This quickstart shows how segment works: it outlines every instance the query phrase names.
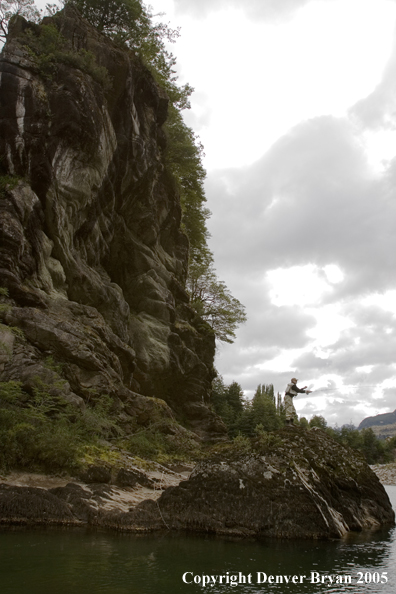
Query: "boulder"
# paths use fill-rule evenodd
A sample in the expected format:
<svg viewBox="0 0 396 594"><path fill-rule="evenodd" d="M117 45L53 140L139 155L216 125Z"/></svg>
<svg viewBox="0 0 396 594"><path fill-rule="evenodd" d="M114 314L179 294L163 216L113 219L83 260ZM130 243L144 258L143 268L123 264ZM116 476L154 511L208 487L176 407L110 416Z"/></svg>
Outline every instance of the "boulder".
<svg viewBox="0 0 396 594"><path fill-rule="evenodd" d="M249 449L245 443L224 447L207 459L198 464L188 480L166 490L159 499L157 516L152 522L157 526L164 522L169 528L225 535L290 538L339 538L351 531L369 530L394 524L395 515L384 487L365 461L358 453L337 443L320 429L308 431L300 428L286 428L255 441ZM133 525L138 520L130 513L130 520ZM119 518L120 523L127 523L127 518Z"/></svg>
<svg viewBox="0 0 396 594"><path fill-rule="evenodd" d="M0 484L0 524L79 524L78 518L72 513L70 505L45 489L29 487L10 486L4 484Z"/></svg>
<svg viewBox="0 0 396 594"><path fill-rule="evenodd" d="M154 484L155 484L153 480L148 477L147 475L140 471L135 469L134 470L123 468L121 468L118 473L114 484L124 487L134 487L138 484L144 486L153 488Z"/></svg>
<svg viewBox="0 0 396 594"><path fill-rule="evenodd" d="M109 484L111 481L111 471L104 466L91 465L79 474L79 478L83 481L88 484L93 483L100 483Z"/></svg>
<svg viewBox="0 0 396 594"><path fill-rule="evenodd" d="M49 489L48 492L60 500L65 501L73 511L75 517L82 522L90 522L97 515L98 509L98 505L94 499L93 500L92 492L75 483L68 483L66 486Z"/></svg>

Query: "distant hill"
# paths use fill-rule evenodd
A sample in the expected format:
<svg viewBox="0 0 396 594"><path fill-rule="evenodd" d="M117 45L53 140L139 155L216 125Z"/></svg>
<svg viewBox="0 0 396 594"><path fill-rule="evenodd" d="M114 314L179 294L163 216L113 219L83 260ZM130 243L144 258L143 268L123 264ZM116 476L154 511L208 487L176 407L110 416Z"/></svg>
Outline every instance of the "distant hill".
<svg viewBox="0 0 396 594"><path fill-rule="evenodd" d="M372 428L375 433L380 437L389 437L396 436L396 410L390 413L381 414L374 416L368 417L363 420L358 427L359 430L366 428Z"/></svg>
<svg viewBox="0 0 396 594"><path fill-rule="evenodd" d="M358 427L359 431L361 429L379 425L390 425L396 423L396 409L394 412L381 414L374 416L368 417L363 420Z"/></svg>

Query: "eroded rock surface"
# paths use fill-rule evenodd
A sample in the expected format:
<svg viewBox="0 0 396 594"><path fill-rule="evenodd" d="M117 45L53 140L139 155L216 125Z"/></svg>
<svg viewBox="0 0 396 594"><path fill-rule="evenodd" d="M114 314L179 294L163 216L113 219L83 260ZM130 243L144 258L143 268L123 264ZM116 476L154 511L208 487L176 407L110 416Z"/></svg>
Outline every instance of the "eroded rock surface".
<svg viewBox="0 0 396 594"><path fill-rule="evenodd" d="M192 469L192 465L186 465L176 471L156 463L150 463L150 469L142 470L134 465L132 456L125 453L121 466L99 463L90 465L76 477L66 476L56 476L16 471L0 478L0 524L5 525L20 524L24 525L47 524L56 525L60 524L77 525L85 524L100 525L109 516L127 513L141 503L158 499L163 491L170 486L175 486L188 477Z"/></svg>
<svg viewBox="0 0 396 594"><path fill-rule="evenodd" d="M54 25L64 38L67 51L85 50L93 53L97 66L107 68L110 84L106 89L87 72L58 60L46 73L24 44L25 34L40 36L40 29L20 18L15 21L0 59L0 132L1 218L0 285L8 289L9 297L2 311L1 381L19 380L29 394L36 377L50 386L61 382L67 400L80 409L93 394L108 394L115 400L126 432L132 419L144 424L156 417L182 416L189 428L204 439L224 437L225 426L206 406L213 376L214 332L191 310L185 288L189 244L181 228L181 209L178 193L163 160L166 138L162 128L167 116L168 99L135 55L119 48L89 25L69 6L63 12L43 22ZM62 366L62 374L44 364L49 355ZM5 327L19 329L20 335L10 334Z"/></svg>
<svg viewBox="0 0 396 594"><path fill-rule="evenodd" d="M152 485L154 495L125 509L125 489L107 484L91 484L83 487L73 484L50 489L50 494L67 503L72 514L71 523L78 521L114 529L130 531L179 530L242 537L318 538L338 538L350 531L371 530L394 524L395 515L385 490L377 477L367 464L357 453L340 445L322 431L287 428L258 441L247 451L233 445L219 447L219 451L197 465L187 480L175 477L175 482L160 494L164 485L160 482ZM19 508L21 518L25 518L23 508Z"/></svg>
<svg viewBox="0 0 396 594"><path fill-rule="evenodd" d="M287 428L270 435L270 439L257 440L253 451L244 453L234 447L223 449L209 459L198 464L188 480L182 482L176 487L167 489L157 501L157 511L151 503L141 503L146 515L145 526L148 514L156 527L166 524L170 528L214 533L225 535L320 538L338 538L350 531L359 531L394 524L395 515L385 490L377 477L364 460L355 452L340 445L319 429L308 431L296 428ZM113 520L123 526L142 522L143 511L138 509Z"/></svg>

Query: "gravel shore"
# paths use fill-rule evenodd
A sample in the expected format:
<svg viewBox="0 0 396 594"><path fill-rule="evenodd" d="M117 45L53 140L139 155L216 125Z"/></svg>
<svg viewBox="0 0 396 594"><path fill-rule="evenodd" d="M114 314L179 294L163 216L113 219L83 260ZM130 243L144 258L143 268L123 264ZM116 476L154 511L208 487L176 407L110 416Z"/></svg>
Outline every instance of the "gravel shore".
<svg viewBox="0 0 396 594"><path fill-rule="evenodd" d="M380 480L383 485L396 485L396 463L390 463L388 464L376 465L372 465L371 468L376 474Z"/></svg>

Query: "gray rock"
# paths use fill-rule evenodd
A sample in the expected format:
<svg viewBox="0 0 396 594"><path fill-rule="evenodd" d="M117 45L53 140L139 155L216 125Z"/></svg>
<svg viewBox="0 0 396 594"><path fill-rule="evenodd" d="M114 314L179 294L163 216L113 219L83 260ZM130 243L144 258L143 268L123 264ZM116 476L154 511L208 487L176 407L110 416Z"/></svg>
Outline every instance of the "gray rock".
<svg viewBox="0 0 396 594"><path fill-rule="evenodd" d="M385 490L375 474L359 454L338 444L323 431L310 431L295 428L276 431L267 443L257 440L250 452L239 451L235 446L223 448L211 458L198 464L188 480L182 482L176 487L167 489L158 500L162 520L171 528L228 535L281 537L286 538L338 538L350 531L359 531L394 524L395 515ZM153 519L153 524L158 525L159 519Z"/></svg>
<svg viewBox="0 0 396 594"><path fill-rule="evenodd" d="M10 486L4 484L0 484L0 524L74 524L78 523L78 519L73 514L69 505L51 493L44 489L39 488Z"/></svg>
<svg viewBox="0 0 396 594"><path fill-rule="evenodd" d="M64 501L72 508L74 516L79 520L83 522L91 522L98 512L98 508L97 504L92 497L92 493L80 486L74 483L69 483L64 487L58 487L50 489L47 491L57 498Z"/></svg>
<svg viewBox="0 0 396 594"><path fill-rule="evenodd" d="M91 465L79 474L79 478L83 481L88 484L93 483L103 483L107 484L111 482L111 473L109 469L103 466Z"/></svg>
<svg viewBox="0 0 396 594"><path fill-rule="evenodd" d="M115 482L118 485L122 487L133 487L137 484L144 486L153 488L154 484L154 481L148 477L144 473L136 470L121 468L118 473Z"/></svg>

